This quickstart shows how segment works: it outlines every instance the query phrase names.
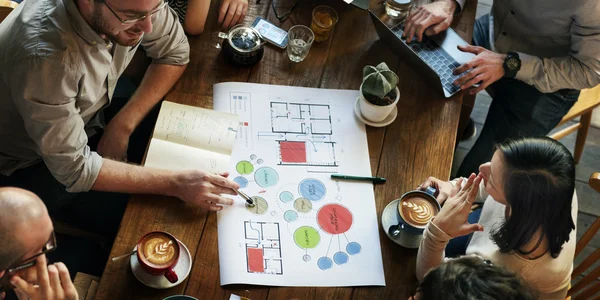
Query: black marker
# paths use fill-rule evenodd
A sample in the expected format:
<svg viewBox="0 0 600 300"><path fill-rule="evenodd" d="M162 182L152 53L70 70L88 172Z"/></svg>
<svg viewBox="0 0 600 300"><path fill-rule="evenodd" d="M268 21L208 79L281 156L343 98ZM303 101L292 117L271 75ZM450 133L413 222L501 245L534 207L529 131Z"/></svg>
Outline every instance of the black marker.
<svg viewBox="0 0 600 300"><path fill-rule="evenodd" d="M253 199L246 194L239 190L235 190L237 194L241 196L247 202L248 206L255 206Z"/></svg>
<svg viewBox="0 0 600 300"><path fill-rule="evenodd" d="M332 174L331 177L333 179L344 179L351 180L366 181L370 181L374 183L374 184L387 182L386 181L386 179L381 177L370 177L356 176L337 174Z"/></svg>

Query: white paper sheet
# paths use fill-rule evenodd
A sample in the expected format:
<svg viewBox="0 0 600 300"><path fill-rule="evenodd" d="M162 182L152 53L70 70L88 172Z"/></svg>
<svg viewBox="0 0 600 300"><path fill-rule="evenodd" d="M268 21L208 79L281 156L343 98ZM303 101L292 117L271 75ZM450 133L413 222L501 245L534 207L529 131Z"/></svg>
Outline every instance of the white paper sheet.
<svg viewBox="0 0 600 300"><path fill-rule="evenodd" d="M372 183L331 180L330 175L336 173L370 176L371 172L365 126L356 119L353 109L359 91L315 89L241 83L223 83L214 85L214 109L240 115L240 123L230 165L231 178L240 184L242 190L255 198L256 206L248 209L241 198L235 198L235 204L218 213L218 235L221 285L240 283L280 286L340 286L385 285L373 188Z"/></svg>
<svg viewBox="0 0 600 300"><path fill-rule="evenodd" d="M145 161L145 166L173 170L184 170L197 169L213 173L221 173L228 170L231 152L235 139L236 131L239 125L239 117L235 115L191 106L183 105L167 101L163 101Z"/></svg>

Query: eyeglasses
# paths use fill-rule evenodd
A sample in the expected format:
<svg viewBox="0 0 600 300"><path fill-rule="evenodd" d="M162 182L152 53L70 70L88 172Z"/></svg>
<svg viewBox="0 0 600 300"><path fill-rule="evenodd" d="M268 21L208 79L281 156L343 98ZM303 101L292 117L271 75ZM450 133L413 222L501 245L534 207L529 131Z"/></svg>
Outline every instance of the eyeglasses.
<svg viewBox="0 0 600 300"><path fill-rule="evenodd" d="M158 7L147 14L142 16L125 19L122 19L116 12L116 11L107 4L106 1L102 1L102 2L113 14L121 23L123 25L129 25L134 24L145 19L150 16L152 16L167 6L168 2L164 1Z"/></svg>
<svg viewBox="0 0 600 300"><path fill-rule="evenodd" d="M276 18L281 22L284 22L290 15L298 5L300 2L300 0L297 0L290 9L290 10L285 13L284 15L280 16L279 15L275 7L275 1L273 0L271 2L272 9L274 13ZM256 4L260 4L261 2L261 0L256 0Z"/></svg>
<svg viewBox="0 0 600 300"><path fill-rule="evenodd" d="M17 272L21 270L29 268L35 266L36 262L36 258L42 255L53 251L57 248L57 244L56 237L54 232L52 232L50 238L42 248L40 253L38 253L26 259L22 260L22 263L18 263L8 268L5 273L3 277L0 277L0 293L4 291L6 286L5 283L9 277L13 276Z"/></svg>

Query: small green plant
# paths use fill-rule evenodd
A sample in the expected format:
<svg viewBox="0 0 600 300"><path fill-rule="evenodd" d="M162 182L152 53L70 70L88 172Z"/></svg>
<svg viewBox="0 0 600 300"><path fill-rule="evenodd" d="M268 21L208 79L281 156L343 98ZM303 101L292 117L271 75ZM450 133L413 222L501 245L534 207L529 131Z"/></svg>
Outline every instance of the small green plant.
<svg viewBox="0 0 600 300"><path fill-rule="evenodd" d="M395 100L397 96L395 90L399 80L398 76L394 72L390 70L386 63L384 61L375 67L371 66L365 66L363 69L363 78L362 91L366 100L375 105L384 106L392 104Z"/></svg>

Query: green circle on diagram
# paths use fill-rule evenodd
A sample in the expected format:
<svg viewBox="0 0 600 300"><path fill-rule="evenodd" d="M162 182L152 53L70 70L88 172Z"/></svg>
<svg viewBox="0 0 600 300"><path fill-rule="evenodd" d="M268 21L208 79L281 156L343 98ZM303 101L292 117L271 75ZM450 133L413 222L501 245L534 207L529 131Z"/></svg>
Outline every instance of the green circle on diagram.
<svg viewBox="0 0 600 300"><path fill-rule="evenodd" d="M247 161L241 161L237 163L236 168L236 169L238 173L243 175L250 174L254 171L254 167L253 164Z"/></svg>
<svg viewBox="0 0 600 300"><path fill-rule="evenodd" d="M294 233L294 239L296 243L300 248L304 249L308 249L315 248L319 244L320 240L320 236L318 232L315 228L308 226L302 226L297 229Z"/></svg>

